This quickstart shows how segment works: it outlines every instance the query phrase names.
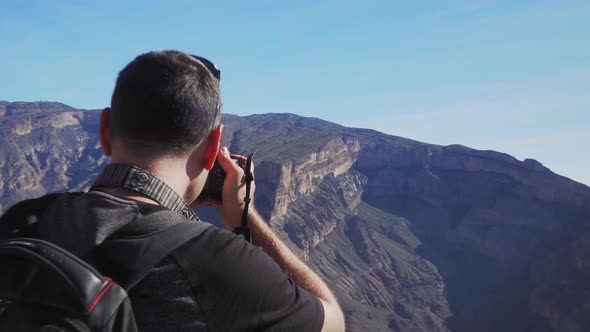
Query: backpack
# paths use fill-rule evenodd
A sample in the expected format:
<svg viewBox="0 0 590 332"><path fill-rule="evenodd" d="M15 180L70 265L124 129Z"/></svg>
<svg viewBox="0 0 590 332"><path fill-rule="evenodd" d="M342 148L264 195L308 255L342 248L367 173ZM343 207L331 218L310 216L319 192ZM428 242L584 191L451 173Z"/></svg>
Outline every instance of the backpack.
<svg viewBox="0 0 590 332"><path fill-rule="evenodd" d="M97 247L93 266L64 249L45 241L27 237L9 238L0 241L0 331L137 331L137 327L127 292L147 275L150 270L170 253L185 243L199 235L212 225L201 222L188 221L179 213L167 210L150 214L135 221L126 226ZM25 231L8 231L9 234L29 235L34 233L31 223L19 222ZM0 229L2 233L15 225L8 220ZM153 231L149 228L163 224L174 224L163 229Z"/></svg>

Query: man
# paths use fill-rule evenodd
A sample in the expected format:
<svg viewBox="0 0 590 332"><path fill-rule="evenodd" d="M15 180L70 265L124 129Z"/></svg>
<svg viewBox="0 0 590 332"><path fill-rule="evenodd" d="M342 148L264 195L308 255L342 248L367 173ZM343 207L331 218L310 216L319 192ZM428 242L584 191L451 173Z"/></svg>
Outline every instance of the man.
<svg viewBox="0 0 590 332"><path fill-rule="evenodd" d="M344 331L344 319L336 299L323 281L288 249L251 206L248 215L248 224L254 245L232 232L240 226L245 198L244 170L232 160L228 149L219 145L223 127L220 123L221 97L219 87L220 71L206 59L176 51L160 51L140 55L120 72L112 98L111 107L102 110L99 128L100 143L105 154L111 157L111 162L88 193L60 195L37 217L39 236L59 245L81 257L91 257L94 248L141 217L165 209L170 209L200 223L190 208L209 203L197 199L217 158L226 175L220 205L220 217L227 230L212 227L176 250L159 263L129 292L140 331L230 331L234 330L313 331ZM165 229L169 226L163 221L152 225L144 225L145 235ZM133 173L139 175L130 180L120 175ZM244 157L234 156L242 164Z"/></svg>

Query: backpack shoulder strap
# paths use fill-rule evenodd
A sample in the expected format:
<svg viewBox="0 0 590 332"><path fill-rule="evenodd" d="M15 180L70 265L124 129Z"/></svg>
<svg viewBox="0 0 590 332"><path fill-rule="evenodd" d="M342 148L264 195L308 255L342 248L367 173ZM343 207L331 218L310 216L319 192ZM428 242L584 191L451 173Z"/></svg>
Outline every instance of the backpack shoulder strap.
<svg viewBox="0 0 590 332"><path fill-rule="evenodd" d="M0 241L0 258L4 268L0 274L0 298L12 300L21 305L31 305L25 310L11 311L11 316L0 324L0 328L8 330L20 330L25 327L21 324L27 322L32 324L47 325L65 323L60 318L83 319L83 323L93 328L103 326L110 318L127 297L126 293L109 279L103 276L91 266L67 251L49 242L30 238L16 238ZM49 311L41 311L43 306ZM51 316L47 313L56 313Z"/></svg>
<svg viewBox="0 0 590 332"><path fill-rule="evenodd" d="M153 213L134 221L122 230L122 234L118 233L115 238L108 239L99 246L97 263L100 271L111 277L128 291L146 276L154 266L175 250L190 240L198 236L213 225L199 221L187 221L186 217L177 212L167 210ZM145 230L163 223L174 225L157 231L146 234ZM133 235L142 233L147 235Z"/></svg>

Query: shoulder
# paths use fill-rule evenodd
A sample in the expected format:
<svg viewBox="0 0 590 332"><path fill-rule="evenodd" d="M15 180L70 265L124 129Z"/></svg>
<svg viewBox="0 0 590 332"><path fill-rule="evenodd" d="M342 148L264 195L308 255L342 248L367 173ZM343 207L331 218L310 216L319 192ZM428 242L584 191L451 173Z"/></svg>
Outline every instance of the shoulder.
<svg viewBox="0 0 590 332"><path fill-rule="evenodd" d="M209 227L198 236L189 241L173 253L181 266L188 266L196 264L201 265L200 274L216 274L231 270L240 270L248 268L249 264L264 265L264 263L271 265L275 265L273 260L264 253L262 249L246 241L243 237L223 229L216 227Z"/></svg>
<svg viewBox="0 0 590 332"><path fill-rule="evenodd" d="M45 209L58 198L65 195L77 194L75 193L52 193L36 198L26 199L19 202L11 206L2 216L0 220L4 220L8 218L13 218L20 215L23 215L31 211L37 212Z"/></svg>
<svg viewBox="0 0 590 332"><path fill-rule="evenodd" d="M178 249L173 255L184 272L191 287L206 316L212 330L294 330L319 331L323 323L324 314L321 302L307 291L295 284L273 259L260 248L249 243L243 237L215 227L205 231L199 236Z"/></svg>
<svg viewBox="0 0 590 332"><path fill-rule="evenodd" d="M74 192L76 193L53 193L47 194L38 198L27 199L19 202L10 207L0 218L0 234L8 234L12 232L16 232L23 227L29 226L35 224L40 216L53 204L59 199L65 197L75 197L84 193Z"/></svg>

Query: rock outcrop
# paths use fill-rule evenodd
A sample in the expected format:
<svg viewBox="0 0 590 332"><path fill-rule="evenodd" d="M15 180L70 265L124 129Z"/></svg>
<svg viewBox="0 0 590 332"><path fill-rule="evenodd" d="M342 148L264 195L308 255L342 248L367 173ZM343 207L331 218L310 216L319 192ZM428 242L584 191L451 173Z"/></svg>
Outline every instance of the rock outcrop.
<svg viewBox="0 0 590 332"><path fill-rule="evenodd" d="M457 145L443 146L422 143L369 130L347 128L320 120L287 114L267 114L245 117L225 115L224 143L233 151L245 154L256 150L256 206L280 235L325 278L342 302L350 331L590 331L590 220L590 188L553 173L539 162L531 159L520 161L506 154L490 151L480 151ZM97 144L96 131L97 111L76 110L58 103L0 103L1 153L0 212L19 200L52 191L85 189L106 162Z"/></svg>
<svg viewBox="0 0 590 332"><path fill-rule="evenodd" d="M20 103L0 103L0 114L5 113L0 118L0 167L1 171L0 182L0 213L13 204L23 199L42 195L48 192L61 191L70 189L77 190L87 188L107 160L103 155L98 144L96 132L99 112L93 111L77 110L59 103Z"/></svg>

